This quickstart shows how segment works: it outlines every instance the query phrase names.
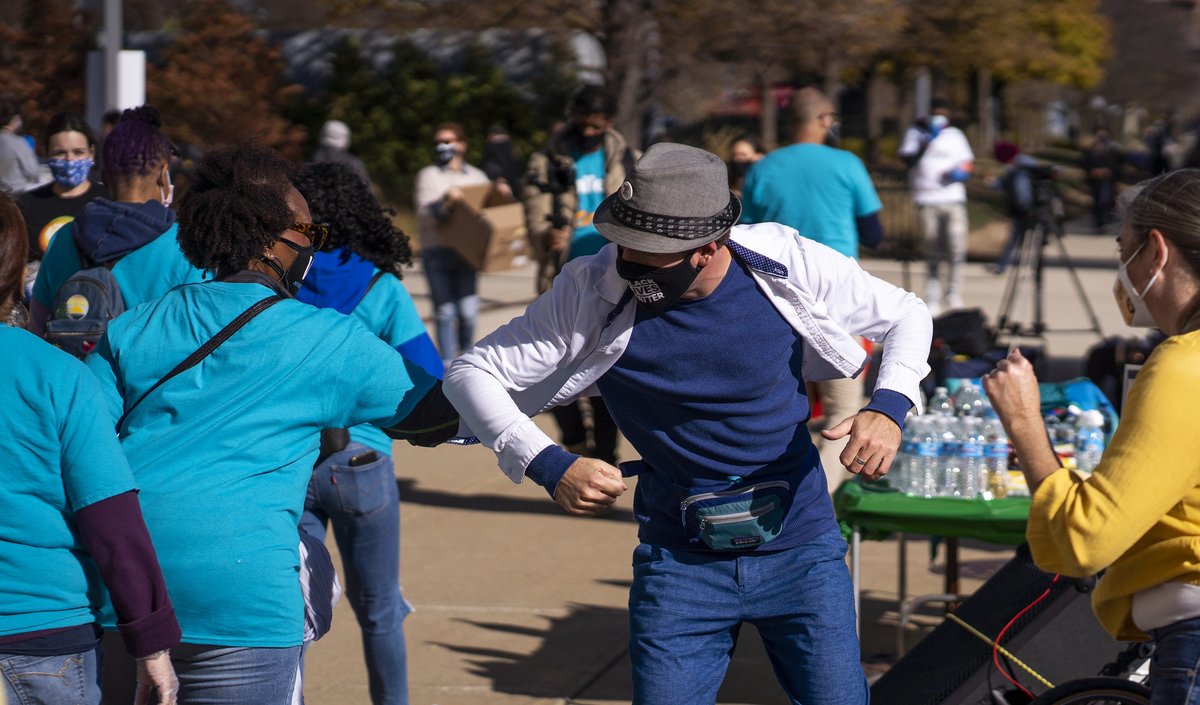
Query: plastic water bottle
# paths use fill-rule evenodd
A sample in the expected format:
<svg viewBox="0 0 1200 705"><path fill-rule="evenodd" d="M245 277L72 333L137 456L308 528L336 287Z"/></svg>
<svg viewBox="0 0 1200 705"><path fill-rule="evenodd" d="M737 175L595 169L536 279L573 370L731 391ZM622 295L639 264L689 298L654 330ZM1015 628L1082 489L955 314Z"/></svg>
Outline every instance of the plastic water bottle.
<svg viewBox="0 0 1200 705"><path fill-rule="evenodd" d="M958 418L951 417L944 419L940 432L940 446L939 459L942 465L941 470L940 484L937 494L941 496L961 496L961 471L959 466L960 422Z"/></svg>
<svg viewBox="0 0 1200 705"><path fill-rule="evenodd" d="M937 387L933 395L928 402L928 413L933 416L945 417L954 415L954 404L950 395L946 387Z"/></svg>
<svg viewBox="0 0 1200 705"><path fill-rule="evenodd" d="M958 415L962 417L982 417L985 403L983 395L979 389L972 384L965 384L957 393L954 398L954 405Z"/></svg>
<svg viewBox="0 0 1200 705"><path fill-rule="evenodd" d="M979 497L986 487L987 470L984 461L984 444L985 438L982 431L982 420L975 418L962 419L958 445L958 454L955 463L959 469L959 491L963 498L971 499Z"/></svg>
<svg viewBox="0 0 1200 705"><path fill-rule="evenodd" d="M917 447L922 426L926 417L910 415L906 421L898 453L887 476L890 486L902 492L911 493L917 454Z"/></svg>
<svg viewBox="0 0 1200 705"><path fill-rule="evenodd" d="M912 485L915 493L925 497L937 496L939 487L939 472L941 465L940 456L940 435L936 424L930 419L921 424L912 471Z"/></svg>
<svg viewBox="0 0 1200 705"><path fill-rule="evenodd" d="M1104 448L1105 440L1103 428L1105 417L1097 410L1082 412L1079 417L1076 434L1076 469L1089 474L1099 464Z"/></svg>
<svg viewBox="0 0 1200 705"><path fill-rule="evenodd" d="M1009 448L1009 441L1001 421L993 416L985 421L983 433L985 439L984 452L984 460L987 471L987 479L986 488L983 495L985 499L1002 498L1008 494L1009 484L1008 466Z"/></svg>

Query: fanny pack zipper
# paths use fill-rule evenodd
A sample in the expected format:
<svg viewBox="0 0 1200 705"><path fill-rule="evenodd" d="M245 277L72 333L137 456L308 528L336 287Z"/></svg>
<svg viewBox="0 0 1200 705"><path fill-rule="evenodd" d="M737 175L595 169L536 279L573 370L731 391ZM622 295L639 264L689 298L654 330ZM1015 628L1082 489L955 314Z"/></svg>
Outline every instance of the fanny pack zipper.
<svg viewBox="0 0 1200 705"><path fill-rule="evenodd" d="M699 527L702 532L706 525L718 525L728 523L733 523L757 518L767 513L776 507L768 504L762 506L734 514L709 517L704 517L700 522Z"/></svg>
<svg viewBox="0 0 1200 705"><path fill-rule="evenodd" d="M752 493L756 490L774 488L788 488L791 486L785 481L770 481L762 483L728 490L699 494L691 496L680 502L680 510L685 510L692 504L698 501L709 499L732 496L740 494Z"/></svg>

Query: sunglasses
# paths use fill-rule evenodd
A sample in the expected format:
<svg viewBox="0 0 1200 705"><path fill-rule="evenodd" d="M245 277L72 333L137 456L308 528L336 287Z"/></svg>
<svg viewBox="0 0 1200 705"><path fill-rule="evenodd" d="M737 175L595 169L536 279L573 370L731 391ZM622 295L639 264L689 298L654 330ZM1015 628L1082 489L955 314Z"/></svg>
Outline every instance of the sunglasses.
<svg viewBox="0 0 1200 705"><path fill-rule="evenodd" d="M329 235L330 227L327 223L293 223L290 227L291 230L298 232L306 236L312 244L314 250L321 250Z"/></svg>

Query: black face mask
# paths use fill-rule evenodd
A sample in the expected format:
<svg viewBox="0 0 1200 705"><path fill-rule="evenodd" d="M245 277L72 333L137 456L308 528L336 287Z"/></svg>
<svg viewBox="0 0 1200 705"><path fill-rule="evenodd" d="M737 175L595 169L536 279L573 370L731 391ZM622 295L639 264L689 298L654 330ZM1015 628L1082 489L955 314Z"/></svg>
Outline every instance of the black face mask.
<svg viewBox="0 0 1200 705"><path fill-rule="evenodd" d="M314 259L314 249L311 244L303 247L285 238L280 240L289 247L297 252L296 257L286 271L277 264L275 260L261 258L280 278L280 284L294 296L298 293Z"/></svg>
<svg viewBox="0 0 1200 705"><path fill-rule="evenodd" d="M670 267L658 268L625 260L620 249L616 263L617 274L629 282L629 287L638 301L638 306L651 315L662 314L671 308L693 284L701 270L691 263L691 252L687 253L687 257L679 263Z"/></svg>
<svg viewBox="0 0 1200 705"><path fill-rule="evenodd" d="M584 135L582 128L575 126L571 128L571 137L580 150L585 153L589 153L601 147L603 143L604 134L603 132L589 136Z"/></svg>
<svg viewBox="0 0 1200 705"><path fill-rule="evenodd" d="M736 180L744 177L748 171L752 163L748 161L732 161L729 165L730 177Z"/></svg>

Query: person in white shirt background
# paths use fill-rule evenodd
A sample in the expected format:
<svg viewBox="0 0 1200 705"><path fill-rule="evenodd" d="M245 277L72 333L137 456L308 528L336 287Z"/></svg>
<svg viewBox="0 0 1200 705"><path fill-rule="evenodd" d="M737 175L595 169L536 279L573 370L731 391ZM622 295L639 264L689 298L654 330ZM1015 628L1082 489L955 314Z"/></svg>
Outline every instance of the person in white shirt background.
<svg viewBox="0 0 1200 705"><path fill-rule="evenodd" d="M950 123L950 106L946 101L934 100L930 116L917 121L905 134L899 152L910 168L910 189L917 209L919 226L923 238L928 273L924 300L934 317L944 310L963 307L963 274L962 265L965 261L968 230L965 182L973 170L974 155L964 133ZM946 262L946 287L942 285L940 264Z"/></svg>

